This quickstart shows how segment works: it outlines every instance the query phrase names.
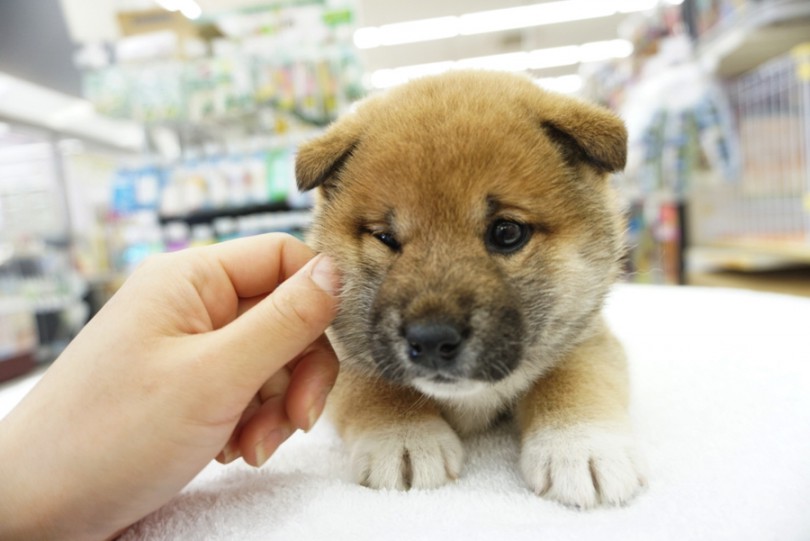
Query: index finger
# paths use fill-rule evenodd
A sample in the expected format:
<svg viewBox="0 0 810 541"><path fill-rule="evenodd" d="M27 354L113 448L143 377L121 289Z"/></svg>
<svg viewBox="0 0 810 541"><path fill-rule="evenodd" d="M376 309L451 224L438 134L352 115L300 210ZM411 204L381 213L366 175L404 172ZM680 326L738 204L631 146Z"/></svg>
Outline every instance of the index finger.
<svg viewBox="0 0 810 541"><path fill-rule="evenodd" d="M303 242L290 235L282 233L269 233L230 241L199 249L214 257L227 275L238 297L243 299L271 293L278 284L284 281L314 257L315 253Z"/></svg>

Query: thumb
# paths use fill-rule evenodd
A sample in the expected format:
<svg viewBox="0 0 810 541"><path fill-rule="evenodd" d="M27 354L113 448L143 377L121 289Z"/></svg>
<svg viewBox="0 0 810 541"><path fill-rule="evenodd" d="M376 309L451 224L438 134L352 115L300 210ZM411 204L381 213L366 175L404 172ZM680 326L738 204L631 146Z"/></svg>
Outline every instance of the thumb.
<svg viewBox="0 0 810 541"><path fill-rule="evenodd" d="M228 373L237 376L247 384L257 388L279 369L297 356L320 336L331 323L337 313L339 280L333 261L327 255L321 254L311 260L260 302L219 331L221 340L219 346L226 351Z"/></svg>

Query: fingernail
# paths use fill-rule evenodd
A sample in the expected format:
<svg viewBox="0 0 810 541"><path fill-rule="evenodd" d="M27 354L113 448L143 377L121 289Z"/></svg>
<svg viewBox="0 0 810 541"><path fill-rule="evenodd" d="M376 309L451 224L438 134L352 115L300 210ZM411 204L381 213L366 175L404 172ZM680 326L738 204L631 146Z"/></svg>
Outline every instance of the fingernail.
<svg viewBox="0 0 810 541"><path fill-rule="evenodd" d="M229 442L223 449L218 457L219 459L221 456L221 462L224 464L228 464L236 459L241 455L236 447Z"/></svg>
<svg viewBox="0 0 810 541"><path fill-rule="evenodd" d="M310 277L315 284L325 291L332 295L337 293L339 286L338 277L332 259L324 254L319 254L314 260L310 272Z"/></svg>
<svg viewBox="0 0 810 541"><path fill-rule="evenodd" d="M255 467L261 467L277 449L279 446L291 436L292 431L288 426L284 426L270 432L267 436L256 445L255 450L256 463Z"/></svg>
<svg viewBox="0 0 810 541"><path fill-rule="evenodd" d="M309 432L314 426L320 417L323 411L325 404L326 398L328 393L324 393L324 394L314 401L313 402L308 411L308 426L304 428L304 432Z"/></svg>

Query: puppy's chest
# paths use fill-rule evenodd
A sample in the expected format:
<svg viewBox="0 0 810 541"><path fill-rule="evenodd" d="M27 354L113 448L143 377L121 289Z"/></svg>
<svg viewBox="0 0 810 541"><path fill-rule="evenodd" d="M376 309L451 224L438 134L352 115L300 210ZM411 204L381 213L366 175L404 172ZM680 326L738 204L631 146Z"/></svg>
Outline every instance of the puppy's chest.
<svg viewBox="0 0 810 541"><path fill-rule="evenodd" d="M465 435L483 431L490 427L499 419L507 416L511 416L514 405L514 401L506 398L493 390L479 392L474 396L438 400L443 416L452 427L460 434Z"/></svg>

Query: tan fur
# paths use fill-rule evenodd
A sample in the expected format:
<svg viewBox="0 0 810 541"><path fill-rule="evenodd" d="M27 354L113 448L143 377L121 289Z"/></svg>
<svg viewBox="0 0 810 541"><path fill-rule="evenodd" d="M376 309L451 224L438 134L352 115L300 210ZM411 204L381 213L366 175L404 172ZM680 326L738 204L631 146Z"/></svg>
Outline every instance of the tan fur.
<svg viewBox="0 0 810 541"><path fill-rule="evenodd" d="M623 350L601 320L602 299L617 276L622 252L622 225L607 174L625 166L626 132L620 119L605 110L571 98L542 91L525 77L485 72L458 72L413 82L367 100L298 152L296 175L301 189L320 188L312 239L315 248L334 256L344 275L341 310L329 334L343 365L329 408L339 430L350 447L356 478L369 486L400 488L436 486L458 476L464 453L457 435L485 429L500 415L515 411L524 441L521 465L528 482L537 492L574 506L623 503L638 490L642 477L627 429L627 378ZM463 375L447 386L427 369L408 364L414 358L402 336L413 322L440 321L464 331L463 350L447 373ZM532 233L526 245L514 253L495 252L487 236L499 219L526 224ZM381 232L397 240L394 246L380 241Z"/></svg>
<svg viewBox="0 0 810 541"><path fill-rule="evenodd" d="M377 378L371 378L347 369L339 375L340 383L336 385L330 396L331 413L335 421L335 425L341 434L347 434L353 429L361 429L365 427L376 428L388 425L392 409L397 412L397 419L406 422L426 417L437 416L441 414L439 407L416 390L393 386ZM364 389L358 393L356 389Z"/></svg>
<svg viewBox="0 0 810 541"><path fill-rule="evenodd" d="M601 328L598 333L569 353L564 360L551 369L519 400L516 411L522 434L529 434L541 427L557 427L594 422L624 420L629 398L628 380L622 347L613 335L605 328Z"/></svg>

